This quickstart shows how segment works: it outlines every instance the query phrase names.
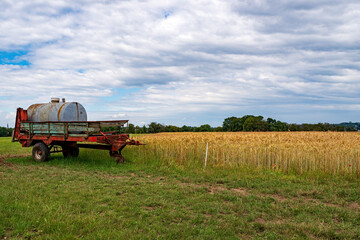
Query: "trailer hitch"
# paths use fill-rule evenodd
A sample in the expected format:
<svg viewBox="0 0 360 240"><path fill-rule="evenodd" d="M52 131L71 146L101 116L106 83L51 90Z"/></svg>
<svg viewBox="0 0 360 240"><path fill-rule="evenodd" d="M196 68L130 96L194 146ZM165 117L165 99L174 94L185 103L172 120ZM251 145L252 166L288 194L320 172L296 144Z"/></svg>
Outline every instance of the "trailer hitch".
<svg viewBox="0 0 360 240"><path fill-rule="evenodd" d="M117 164L119 163L123 163L125 162L125 158L122 156L121 151L121 150L119 151L111 151L109 152L111 157L114 157Z"/></svg>

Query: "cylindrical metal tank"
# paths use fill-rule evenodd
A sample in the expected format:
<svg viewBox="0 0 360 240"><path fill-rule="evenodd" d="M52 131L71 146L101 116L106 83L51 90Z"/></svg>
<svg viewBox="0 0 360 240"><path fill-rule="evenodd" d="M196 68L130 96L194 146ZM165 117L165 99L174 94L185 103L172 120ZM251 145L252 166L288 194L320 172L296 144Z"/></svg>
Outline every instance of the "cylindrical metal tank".
<svg viewBox="0 0 360 240"><path fill-rule="evenodd" d="M52 98L50 103L38 104L34 104L30 106L27 110L28 120L34 122L60 121L87 121L87 114L85 109L80 103L74 102L65 102L65 98L61 103L59 98Z"/></svg>

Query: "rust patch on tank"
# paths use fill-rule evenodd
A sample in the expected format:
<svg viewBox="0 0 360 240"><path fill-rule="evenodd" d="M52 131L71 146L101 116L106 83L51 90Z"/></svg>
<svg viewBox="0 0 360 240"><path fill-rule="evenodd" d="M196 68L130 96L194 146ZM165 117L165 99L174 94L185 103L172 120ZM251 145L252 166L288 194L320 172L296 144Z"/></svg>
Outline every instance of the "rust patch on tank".
<svg viewBox="0 0 360 240"><path fill-rule="evenodd" d="M59 122L60 120L60 116L62 108L68 103L64 103L59 109L57 114L57 118Z"/></svg>
<svg viewBox="0 0 360 240"><path fill-rule="evenodd" d="M75 102L77 110L77 119L79 122L79 111L78 104L79 103Z"/></svg>
<svg viewBox="0 0 360 240"><path fill-rule="evenodd" d="M28 114L30 111L30 119L28 120L34 121L35 115L38 110L39 107L43 105L44 104L34 104L30 106L29 107L27 110Z"/></svg>

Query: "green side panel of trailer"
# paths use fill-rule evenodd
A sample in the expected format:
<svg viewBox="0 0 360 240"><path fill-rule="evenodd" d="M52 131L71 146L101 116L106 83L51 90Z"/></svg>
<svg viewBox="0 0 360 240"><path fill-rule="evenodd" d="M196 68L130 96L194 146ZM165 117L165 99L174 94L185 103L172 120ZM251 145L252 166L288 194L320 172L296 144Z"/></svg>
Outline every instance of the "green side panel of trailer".
<svg viewBox="0 0 360 240"><path fill-rule="evenodd" d="M24 122L26 123L21 123L21 131L27 132L33 135L57 135L80 136L87 136L89 132L94 132L95 128L88 127L88 123L84 122L74 122L68 123L58 122L60 123L52 122L47 122L41 123L37 122L31 123L33 122Z"/></svg>

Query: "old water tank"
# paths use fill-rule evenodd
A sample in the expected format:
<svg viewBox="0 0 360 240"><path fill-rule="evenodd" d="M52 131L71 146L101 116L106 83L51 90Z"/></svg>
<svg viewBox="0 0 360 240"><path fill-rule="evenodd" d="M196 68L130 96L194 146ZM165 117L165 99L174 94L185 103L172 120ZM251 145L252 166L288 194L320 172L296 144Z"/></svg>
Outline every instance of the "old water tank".
<svg viewBox="0 0 360 240"><path fill-rule="evenodd" d="M65 99L63 98L61 103L59 98L52 98L50 103L38 104L34 104L30 106L27 110L28 118L29 121L36 122L59 121L87 121L87 114L85 109L80 103L74 102L65 102Z"/></svg>

